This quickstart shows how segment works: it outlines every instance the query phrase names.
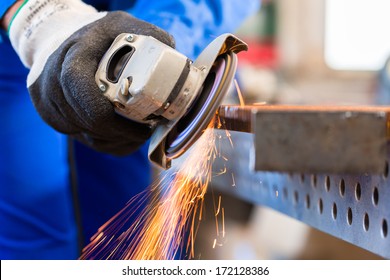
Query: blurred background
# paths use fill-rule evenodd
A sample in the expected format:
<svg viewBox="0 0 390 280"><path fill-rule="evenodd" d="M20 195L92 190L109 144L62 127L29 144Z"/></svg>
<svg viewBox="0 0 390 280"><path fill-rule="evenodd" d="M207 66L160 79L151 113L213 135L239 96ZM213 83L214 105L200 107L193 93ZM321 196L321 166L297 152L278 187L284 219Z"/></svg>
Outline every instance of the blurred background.
<svg viewBox="0 0 390 280"><path fill-rule="evenodd" d="M386 28L390 23L390 2L385 0L318 0L314 1L306 0L293 0L289 1L275 0L264 0L258 14L249 20L238 30L237 34L248 42L250 47L248 52L240 54L240 84L249 102L261 100L271 103L318 104L372 104L389 100L383 96L379 99L377 95L380 87L385 86L377 82L387 83L380 79L379 71L383 69L384 74L390 74L386 71L385 63L390 53L390 41L387 36Z"/></svg>
<svg viewBox="0 0 390 280"><path fill-rule="evenodd" d="M390 24L390 0L263 0L261 10L249 20L235 33L249 44L249 52L239 53L239 65L237 80L244 97L246 104L261 102L272 104L306 104L361 105L386 104L390 103L390 63L385 64L390 54L390 40L386 29ZM208 211L211 215L202 222L197 239L197 258L202 259L378 259L378 256L331 236L313 229L302 223L270 209L252 205L222 193L222 199L226 207L225 219L226 239L221 242L222 246L213 247L215 224L212 211ZM238 103L237 93L233 89L225 103ZM213 199L210 194L206 200L206 207L213 206ZM217 190L213 190L214 199L220 195Z"/></svg>

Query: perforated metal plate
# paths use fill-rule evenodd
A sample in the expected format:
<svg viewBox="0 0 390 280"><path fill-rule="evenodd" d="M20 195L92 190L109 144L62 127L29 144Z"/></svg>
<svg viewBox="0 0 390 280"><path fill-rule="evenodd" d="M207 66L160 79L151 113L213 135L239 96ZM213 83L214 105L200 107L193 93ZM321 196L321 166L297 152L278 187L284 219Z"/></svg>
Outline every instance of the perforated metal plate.
<svg viewBox="0 0 390 280"><path fill-rule="evenodd" d="M389 168L390 154L381 174L376 175L364 174L359 176L345 175L288 173L250 171L250 154L253 149L254 135L249 133L231 132L231 137L235 147L231 148L230 142L226 138L226 132L220 130L221 138L219 148L222 154L227 160L222 157L216 160L213 169L217 173L226 168L226 174L214 177L212 182L215 187L256 204L270 207L320 230L354 244L386 258L390 258L390 181ZM359 160L365 161L365 157Z"/></svg>

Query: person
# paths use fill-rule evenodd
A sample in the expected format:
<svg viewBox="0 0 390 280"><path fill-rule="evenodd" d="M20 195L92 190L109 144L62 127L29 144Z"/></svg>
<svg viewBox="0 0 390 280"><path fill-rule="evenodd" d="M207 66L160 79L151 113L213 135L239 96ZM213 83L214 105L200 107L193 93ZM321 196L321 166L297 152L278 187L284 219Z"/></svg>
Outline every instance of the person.
<svg viewBox="0 0 390 280"><path fill-rule="evenodd" d="M98 63L116 36L123 32L150 35L194 59L211 40L222 33L234 31L244 19L258 9L259 1L217 0L168 0L152 1L148 0L128 1L88 0L31 0L27 1L3 0L0 4L1 25L3 30L0 45L0 117L1 121L0 138L0 259L74 259L79 257L80 252L100 226L121 209L130 198L149 185L151 177L145 143L151 134L153 128L126 119L115 113L112 104L97 90L94 78Z"/></svg>

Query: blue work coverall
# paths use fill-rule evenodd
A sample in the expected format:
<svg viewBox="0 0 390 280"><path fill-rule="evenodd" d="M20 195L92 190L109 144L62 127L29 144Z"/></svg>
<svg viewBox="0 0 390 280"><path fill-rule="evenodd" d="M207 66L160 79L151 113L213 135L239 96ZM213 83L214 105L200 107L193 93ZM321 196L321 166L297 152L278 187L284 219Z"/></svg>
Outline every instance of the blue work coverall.
<svg viewBox="0 0 390 280"><path fill-rule="evenodd" d="M151 175L145 147L126 157L116 157L94 151L57 132L43 122L31 103L26 87L26 78L28 73L13 50L7 37L3 35L0 44L0 259L75 259L79 257L81 248L86 245L98 228L124 206L129 199L149 185ZM243 20L258 9L259 1L219 0L152 0L126 1L91 0L85 1L100 10L124 10L139 18L152 23L166 30L175 37L177 50L194 59L204 47L220 34L234 31ZM14 0L2 0L0 4L0 18L14 1Z"/></svg>

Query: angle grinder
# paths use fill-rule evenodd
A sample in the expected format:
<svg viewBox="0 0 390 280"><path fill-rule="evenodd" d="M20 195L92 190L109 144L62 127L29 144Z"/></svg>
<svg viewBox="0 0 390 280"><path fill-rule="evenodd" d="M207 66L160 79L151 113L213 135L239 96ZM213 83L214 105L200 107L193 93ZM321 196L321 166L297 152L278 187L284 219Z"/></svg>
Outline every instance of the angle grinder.
<svg viewBox="0 0 390 280"><path fill-rule="evenodd" d="M215 114L230 86L235 74L237 63L236 53L247 49L247 45L232 34L225 34L218 37L207 46L194 62L179 52L152 37L127 33L119 35L114 41L102 59L95 77L96 82L103 94L114 104L116 112L124 117L138 122L156 126L149 147L149 157L150 161L165 169L170 168L171 160L180 156L201 136Z"/></svg>

